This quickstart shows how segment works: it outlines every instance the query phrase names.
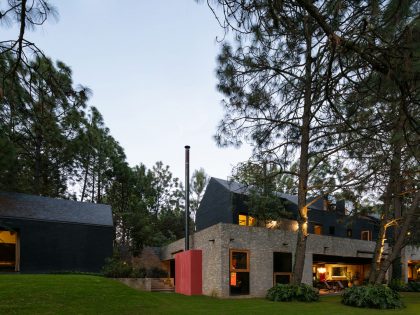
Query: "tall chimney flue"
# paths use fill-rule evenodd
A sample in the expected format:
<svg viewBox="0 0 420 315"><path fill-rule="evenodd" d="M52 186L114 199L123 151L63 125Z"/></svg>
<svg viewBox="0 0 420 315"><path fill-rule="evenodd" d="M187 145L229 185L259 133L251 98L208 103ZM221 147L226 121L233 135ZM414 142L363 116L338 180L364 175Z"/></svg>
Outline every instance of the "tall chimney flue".
<svg viewBox="0 0 420 315"><path fill-rule="evenodd" d="M189 169L190 165L189 164L189 156L190 146L186 145L185 148L185 251L189 250L189 206L190 206L189 202L190 188Z"/></svg>

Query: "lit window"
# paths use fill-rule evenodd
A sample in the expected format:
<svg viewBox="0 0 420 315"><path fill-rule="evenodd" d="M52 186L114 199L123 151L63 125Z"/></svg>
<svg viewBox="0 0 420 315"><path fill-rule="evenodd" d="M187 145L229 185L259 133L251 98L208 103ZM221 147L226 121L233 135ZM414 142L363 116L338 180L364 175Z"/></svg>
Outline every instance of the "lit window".
<svg viewBox="0 0 420 315"><path fill-rule="evenodd" d="M230 278L229 282L230 286L230 294L233 295L249 294L249 271L250 273L249 264L249 250L230 250Z"/></svg>
<svg viewBox="0 0 420 315"><path fill-rule="evenodd" d="M248 226L255 226L256 224L256 219L254 217L250 216L248 216Z"/></svg>
<svg viewBox="0 0 420 315"><path fill-rule="evenodd" d="M242 226L255 226L256 224L256 219L253 217L248 215L240 214L239 213L238 220L238 224Z"/></svg>
<svg viewBox="0 0 420 315"><path fill-rule="evenodd" d="M314 225L314 234L318 235L322 235L322 225Z"/></svg>
<svg viewBox="0 0 420 315"><path fill-rule="evenodd" d="M17 233L12 231L0 230L0 267L3 268L8 269L19 268L16 266L17 256L16 248L17 244Z"/></svg>
<svg viewBox="0 0 420 315"><path fill-rule="evenodd" d="M247 216L245 215L239 214L239 218L238 221L239 225L246 226L247 224Z"/></svg>
<svg viewBox="0 0 420 315"><path fill-rule="evenodd" d="M372 235L370 230L364 230L366 231L362 231L361 234L361 238L362 240L371 241L372 239Z"/></svg>

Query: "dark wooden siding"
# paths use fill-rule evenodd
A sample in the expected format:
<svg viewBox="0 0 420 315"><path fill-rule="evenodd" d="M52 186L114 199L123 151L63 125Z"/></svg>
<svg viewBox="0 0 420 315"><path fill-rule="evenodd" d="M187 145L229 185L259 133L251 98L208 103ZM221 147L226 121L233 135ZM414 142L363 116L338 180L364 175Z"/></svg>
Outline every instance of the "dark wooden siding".
<svg viewBox="0 0 420 315"><path fill-rule="evenodd" d="M35 273L73 271L84 272L99 272L103 266L106 258L112 256L113 246L113 227L107 226L99 226L83 224L65 223L41 221L4 218L0 218L0 225L19 232L20 246L20 271L24 273Z"/></svg>

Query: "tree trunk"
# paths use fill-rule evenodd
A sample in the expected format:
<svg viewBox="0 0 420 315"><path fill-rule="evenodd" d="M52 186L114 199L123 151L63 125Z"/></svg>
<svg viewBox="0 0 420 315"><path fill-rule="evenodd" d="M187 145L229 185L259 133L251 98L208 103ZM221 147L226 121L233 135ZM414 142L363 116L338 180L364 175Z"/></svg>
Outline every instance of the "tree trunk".
<svg viewBox="0 0 420 315"><path fill-rule="evenodd" d="M400 232L391 251L386 260L382 263L377 277L375 283L379 284L383 282L386 273L392 263L395 259L399 257L402 249L405 245L407 234L415 216L420 214L419 202L420 198L420 191L417 191L411 207L407 210L403 216L403 221L401 227Z"/></svg>
<svg viewBox="0 0 420 315"><path fill-rule="evenodd" d="M96 155L93 160L92 171L92 185L91 198L91 202L94 202L95 198L95 171L94 167L95 169L96 159Z"/></svg>
<svg viewBox="0 0 420 315"><path fill-rule="evenodd" d="M398 119L393 128L392 137L391 136L392 157L389 173L389 181L386 189L384 201L384 206L381 218L380 228L376 242L373 260L369 277L369 283L375 283L380 272L383 255L384 244L386 236L386 232L390 218L391 213L390 212L391 206L394 202L394 212L401 211L401 165L402 145L400 135L403 131L404 122L405 116L400 105L398 116ZM394 240L398 237L396 232ZM394 143L392 139L396 139Z"/></svg>
<svg viewBox="0 0 420 315"><path fill-rule="evenodd" d="M304 111L303 109L301 132L301 139L299 169L298 200L298 209L299 213L298 224L298 232L293 272L291 282L293 284L299 284L302 282L305 259L307 237L308 233L307 229L308 223L308 209L306 204L308 176L309 152L310 130L311 115L312 95L311 91L312 85L312 74L311 70L312 62L311 52L312 46L312 35L308 21L309 17L305 17L304 22L306 46L305 71Z"/></svg>
<svg viewBox="0 0 420 315"><path fill-rule="evenodd" d="M386 234L386 229L387 231L386 225L388 221L387 217L385 217L385 213L383 213L381 218L380 227L378 234L378 238L376 242L373 259L372 260L371 268L369 276L369 283L374 283L378 275L381 261L382 259Z"/></svg>
<svg viewBox="0 0 420 315"><path fill-rule="evenodd" d="M41 136L37 135L36 137L35 150L34 172L34 183L33 190L34 194L39 195L41 194L41 181L42 165L41 167L42 161L41 162L42 157L41 150L42 140Z"/></svg>
<svg viewBox="0 0 420 315"><path fill-rule="evenodd" d="M88 156L87 160L85 164L85 170L83 186L81 197L81 202L83 202L85 195L86 191L87 181L89 171L89 167L90 163L89 162L90 158L90 154L88 154Z"/></svg>

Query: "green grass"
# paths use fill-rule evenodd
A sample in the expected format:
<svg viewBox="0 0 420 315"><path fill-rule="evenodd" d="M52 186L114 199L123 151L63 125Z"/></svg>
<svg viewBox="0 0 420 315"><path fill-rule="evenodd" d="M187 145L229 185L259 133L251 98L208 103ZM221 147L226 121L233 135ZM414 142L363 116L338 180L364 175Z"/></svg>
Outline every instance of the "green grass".
<svg viewBox="0 0 420 315"><path fill-rule="evenodd" d="M420 315L420 293L404 293L403 298L407 308L400 310L384 310L359 309L341 305L339 296L322 297L320 302L307 304L300 302L272 302L262 299L234 299L226 300L201 296L188 297L172 293L154 293L137 291L113 280L95 276L77 275L0 275L0 314L142 314L262 314L269 315L273 314L302 315L306 314L315 315L344 315L349 314L354 315L393 314Z"/></svg>

